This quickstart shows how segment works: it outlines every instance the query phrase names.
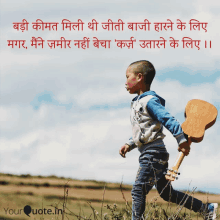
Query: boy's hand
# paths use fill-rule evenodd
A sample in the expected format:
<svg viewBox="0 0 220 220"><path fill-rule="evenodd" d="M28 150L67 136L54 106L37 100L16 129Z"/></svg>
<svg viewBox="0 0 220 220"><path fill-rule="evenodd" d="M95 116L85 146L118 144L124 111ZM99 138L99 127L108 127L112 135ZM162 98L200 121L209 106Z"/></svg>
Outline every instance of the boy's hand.
<svg viewBox="0 0 220 220"><path fill-rule="evenodd" d="M182 151L186 157L188 155L190 151L190 147L188 142L183 142L183 143L179 145L178 151Z"/></svg>
<svg viewBox="0 0 220 220"><path fill-rule="evenodd" d="M129 147L130 149L129 145L125 144L126 145L122 146L119 152L120 155L125 158L125 155L128 151L129 153Z"/></svg>

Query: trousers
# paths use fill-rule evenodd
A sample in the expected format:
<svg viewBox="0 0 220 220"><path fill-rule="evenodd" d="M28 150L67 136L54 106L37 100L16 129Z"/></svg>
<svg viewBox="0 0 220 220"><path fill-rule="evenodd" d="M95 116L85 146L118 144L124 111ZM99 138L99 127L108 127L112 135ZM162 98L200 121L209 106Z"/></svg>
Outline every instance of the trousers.
<svg viewBox="0 0 220 220"><path fill-rule="evenodd" d="M137 174L136 179L131 192L132 198L132 219L137 220L142 219L145 210L146 196L155 184L156 188L161 197L166 201L170 201L170 202L178 204L183 204L185 201L184 207L191 209L195 212L200 212L204 204L199 200L190 196L189 196L182 192L174 190L170 182L165 179L165 173L168 166L169 153L161 153L156 150L147 150L142 152L139 158L139 168Z"/></svg>

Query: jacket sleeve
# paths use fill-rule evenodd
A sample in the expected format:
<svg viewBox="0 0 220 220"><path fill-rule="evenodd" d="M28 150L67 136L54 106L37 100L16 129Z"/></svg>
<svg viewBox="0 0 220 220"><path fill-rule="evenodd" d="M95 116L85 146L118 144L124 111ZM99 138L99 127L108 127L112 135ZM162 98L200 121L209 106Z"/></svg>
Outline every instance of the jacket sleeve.
<svg viewBox="0 0 220 220"><path fill-rule="evenodd" d="M179 145L182 143L187 141L182 130L181 126L177 120L172 116L171 115L160 102L159 98L155 97L153 97L153 98L149 100L147 104L147 108L148 112L153 119L158 121L162 123L173 135L176 139Z"/></svg>
<svg viewBox="0 0 220 220"><path fill-rule="evenodd" d="M132 150L138 146L134 143L134 142L132 138L132 137L127 141L129 142L124 143L130 146L130 150Z"/></svg>

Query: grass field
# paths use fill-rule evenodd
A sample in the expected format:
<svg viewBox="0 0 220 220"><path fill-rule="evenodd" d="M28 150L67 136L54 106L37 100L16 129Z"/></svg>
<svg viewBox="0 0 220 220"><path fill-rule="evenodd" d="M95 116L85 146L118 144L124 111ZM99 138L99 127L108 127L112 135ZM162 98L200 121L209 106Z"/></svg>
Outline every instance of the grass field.
<svg viewBox="0 0 220 220"><path fill-rule="evenodd" d="M1 201L0 208L0 220L22 220L31 219L35 220L70 219L124 219L118 214L123 212L126 219L131 219L125 214L130 211L129 206L131 206L131 185L122 185L121 189L119 183L108 183L89 180L80 181L79 180L60 178L53 176L48 177L24 175L19 176L8 174L0 174L0 197ZM171 204L162 200L159 196L156 190L152 190L147 197L146 215L148 213L150 217L147 219L167 219L167 216L171 216L177 212L177 205ZM193 193L195 197L205 202L216 202L220 204L220 194ZM184 207L176 219L203 219L192 211L186 210ZM23 208L28 205L34 211L31 212L29 217L25 214ZM65 210L65 215L61 215L64 208ZM125 197L127 201L127 205L126 206Z"/></svg>

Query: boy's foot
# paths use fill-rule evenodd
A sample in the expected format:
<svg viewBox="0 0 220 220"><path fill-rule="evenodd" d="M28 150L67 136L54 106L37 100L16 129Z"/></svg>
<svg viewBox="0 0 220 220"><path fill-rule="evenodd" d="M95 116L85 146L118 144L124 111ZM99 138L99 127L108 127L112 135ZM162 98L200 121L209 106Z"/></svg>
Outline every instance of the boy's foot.
<svg viewBox="0 0 220 220"><path fill-rule="evenodd" d="M203 219L208 220L214 220L216 219L216 215L218 204L219 203L208 203L207 210L207 212L204 217L206 217Z"/></svg>

